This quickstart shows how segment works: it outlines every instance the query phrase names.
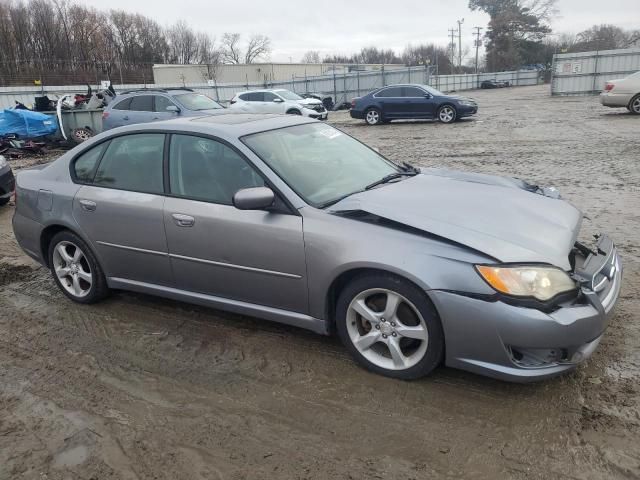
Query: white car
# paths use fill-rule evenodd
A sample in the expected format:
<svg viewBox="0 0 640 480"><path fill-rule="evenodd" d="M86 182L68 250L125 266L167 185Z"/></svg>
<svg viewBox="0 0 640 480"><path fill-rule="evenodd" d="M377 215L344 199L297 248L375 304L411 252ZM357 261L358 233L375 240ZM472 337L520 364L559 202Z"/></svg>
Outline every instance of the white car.
<svg viewBox="0 0 640 480"><path fill-rule="evenodd" d="M640 71L628 76L627 78L607 81L604 91L600 94L600 98L602 105L610 107L626 107L632 114L640 115Z"/></svg>
<svg viewBox="0 0 640 480"><path fill-rule="evenodd" d="M243 113L258 113L291 114L301 115L317 119L324 120L328 119L328 113L321 101L314 98L303 98L295 93L285 89L273 89L271 90L254 90L242 92L235 95L230 103L230 109Z"/></svg>

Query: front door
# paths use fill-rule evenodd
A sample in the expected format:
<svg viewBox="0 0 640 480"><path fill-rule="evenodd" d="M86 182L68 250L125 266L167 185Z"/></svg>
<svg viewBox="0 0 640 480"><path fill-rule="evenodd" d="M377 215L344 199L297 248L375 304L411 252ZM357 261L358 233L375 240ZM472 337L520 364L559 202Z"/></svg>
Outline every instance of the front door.
<svg viewBox="0 0 640 480"><path fill-rule="evenodd" d="M89 150L75 161L74 166L77 179L85 184L78 191L73 201L73 215L82 230L89 238L100 258L106 276L110 277L171 286L172 279L164 228L163 150L165 134L134 134L114 138Z"/></svg>
<svg viewBox="0 0 640 480"><path fill-rule="evenodd" d="M408 87L403 87L403 96L408 107L407 116L414 118L432 118L434 114L434 108L435 104L430 95L427 98L427 92L417 87Z"/></svg>
<svg viewBox="0 0 640 480"><path fill-rule="evenodd" d="M302 313L308 312L306 268L301 216L263 211L240 211L232 205L233 195L240 189L265 185L263 179L239 152L224 143L209 138L172 134L169 159L169 170L171 197L166 198L164 219L170 257L177 288Z"/></svg>

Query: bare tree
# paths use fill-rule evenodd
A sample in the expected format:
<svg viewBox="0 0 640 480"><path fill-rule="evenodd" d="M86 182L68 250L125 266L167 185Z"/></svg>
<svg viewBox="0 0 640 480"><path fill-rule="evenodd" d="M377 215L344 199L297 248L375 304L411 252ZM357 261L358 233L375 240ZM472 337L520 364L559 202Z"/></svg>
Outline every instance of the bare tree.
<svg viewBox="0 0 640 480"><path fill-rule="evenodd" d="M222 59L223 63L230 64L240 64L242 56L241 49L239 45L240 39L241 37L239 33L224 33L221 43L222 43Z"/></svg>
<svg viewBox="0 0 640 480"><path fill-rule="evenodd" d="M306 52L303 56L301 60L302 63L315 64L321 63L321 59L319 51L315 50L311 50Z"/></svg>
<svg viewBox="0 0 640 480"><path fill-rule="evenodd" d="M249 40L244 58L246 64L250 64L259 59L263 59L269 55L271 51L271 42L270 38L264 35L253 35Z"/></svg>

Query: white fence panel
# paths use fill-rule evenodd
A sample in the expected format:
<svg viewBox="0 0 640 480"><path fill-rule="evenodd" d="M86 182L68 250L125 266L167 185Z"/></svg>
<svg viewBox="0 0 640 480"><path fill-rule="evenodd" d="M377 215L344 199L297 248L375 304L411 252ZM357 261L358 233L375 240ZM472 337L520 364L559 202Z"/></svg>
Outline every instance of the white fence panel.
<svg viewBox="0 0 640 480"><path fill-rule="evenodd" d="M536 71L521 71L474 74L444 75L432 75L431 69L426 67L412 67L396 70L366 71L325 75L318 77L299 77L286 81L267 83L243 83L211 85L205 83L191 84L160 84L114 85L115 91L121 91L142 88L153 88L186 87L207 95L225 104L229 102L236 93L246 90L265 88L284 88L300 93L314 92L331 95L336 103L349 102L352 98L363 95L382 86L401 83L428 84L437 89L446 92L477 89L483 80L495 79L509 81L513 86L528 85L536 85L542 81L540 73ZM79 85L75 86L52 86L0 87L0 108L12 108L17 101L29 106L34 104L36 96L46 95L53 100L67 94L85 92L85 87Z"/></svg>
<svg viewBox="0 0 640 480"><path fill-rule="evenodd" d="M625 77L640 70L640 48L586 52L554 55L551 86L552 95L587 95L596 94L602 91L606 82L610 80Z"/></svg>

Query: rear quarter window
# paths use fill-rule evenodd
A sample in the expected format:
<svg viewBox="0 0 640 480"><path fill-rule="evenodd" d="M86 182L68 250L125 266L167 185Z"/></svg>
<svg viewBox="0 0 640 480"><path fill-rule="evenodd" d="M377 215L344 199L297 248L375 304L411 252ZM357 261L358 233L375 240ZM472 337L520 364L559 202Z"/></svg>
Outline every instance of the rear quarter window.
<svg viewBox="0 0 640 480"><path fill-rule="evenodd" d="M109 142L104 142L80 155L74 162L73 167L76 181L83 183L91 183L94 177L101 157Z"/></svg>

